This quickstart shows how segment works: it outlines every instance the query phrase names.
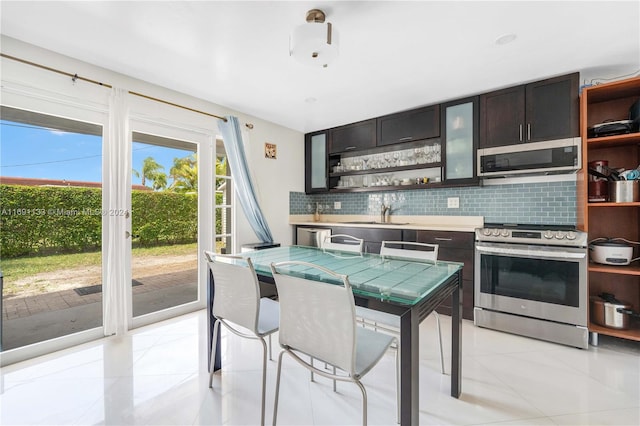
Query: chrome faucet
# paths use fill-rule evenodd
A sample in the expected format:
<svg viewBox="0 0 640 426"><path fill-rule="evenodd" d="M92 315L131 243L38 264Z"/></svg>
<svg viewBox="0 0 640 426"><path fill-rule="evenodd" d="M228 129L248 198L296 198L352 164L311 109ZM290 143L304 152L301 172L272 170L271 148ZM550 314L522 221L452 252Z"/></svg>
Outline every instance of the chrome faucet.
<svg viewBox="0 0 640 426"><path fill-rule="evenodd" d="M380 222L382 223L386 223L388 219L388 215L390 214L390 206L387 206L383 203L381 206L381 211Z"/></svg>

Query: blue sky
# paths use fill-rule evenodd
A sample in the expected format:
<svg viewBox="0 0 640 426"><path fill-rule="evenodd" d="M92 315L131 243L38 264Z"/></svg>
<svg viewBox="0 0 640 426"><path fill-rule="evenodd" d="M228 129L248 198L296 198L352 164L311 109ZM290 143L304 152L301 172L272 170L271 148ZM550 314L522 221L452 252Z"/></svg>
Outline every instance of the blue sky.
<svg viewBox="0 0 640 426"><path fill-rule="evenodd" d="M101 182L102 162L102 137L63 132L4 121L0 121L0 176L75 180L97 182ZM143 160L150 156L165 167L164 172L168 175L174 159L191 155L190 151L169 148L133 142L133 169L141 172ZM142 179L132 176L132 184L139 184Z"/></svg>

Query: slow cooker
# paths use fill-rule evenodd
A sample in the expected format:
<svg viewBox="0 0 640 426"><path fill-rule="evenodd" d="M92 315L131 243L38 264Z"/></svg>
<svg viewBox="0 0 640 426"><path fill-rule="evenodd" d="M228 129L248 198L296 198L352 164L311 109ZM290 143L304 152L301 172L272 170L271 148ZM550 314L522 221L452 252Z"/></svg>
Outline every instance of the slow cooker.
<svg viewBox="0 0 640 426"><path fill-rule="evenodd" d="M604 240L602 241L594 241L589 246L591 260L597 263L611 265L629 265L633 256L633 247L624 242L613 240Z"/></svg>

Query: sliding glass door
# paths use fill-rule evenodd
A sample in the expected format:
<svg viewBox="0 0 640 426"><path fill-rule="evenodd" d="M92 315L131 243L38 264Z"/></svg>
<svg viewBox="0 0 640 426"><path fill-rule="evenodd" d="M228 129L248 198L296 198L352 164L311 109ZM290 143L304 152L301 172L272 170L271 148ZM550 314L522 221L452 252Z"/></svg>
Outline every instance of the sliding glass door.
<svg viewBox="0 0 640 426"><path fill-rule="evenodd" d="M131 286L132 314L134 318L198 301L198 161L196 144L175 139L134 132L132 151L131 224Z"/></svg>
<svg viewBox="0 0 640 426"><path fill-rule="evenodd" d="M0 180L0 252L2 256L2 297L1 350L6 351L100 327L103 323L102 222L102 126L4 106L1 111Z"/></svg>

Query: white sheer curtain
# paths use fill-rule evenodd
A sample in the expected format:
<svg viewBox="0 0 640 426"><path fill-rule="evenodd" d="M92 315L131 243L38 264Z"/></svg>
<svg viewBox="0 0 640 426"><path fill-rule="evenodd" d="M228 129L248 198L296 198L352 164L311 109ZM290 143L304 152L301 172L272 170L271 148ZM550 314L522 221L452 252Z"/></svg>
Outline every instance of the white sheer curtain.
<svg viewBox="0 0 640 426"><path fill-rule="evenodd" d="M108 213L103 215L103 237L106 247L106 268L103 268L103 291L104 331L105 335L122 335L128 328L128 313L127 306L129 282L129 262L128 249L129 239L123 238L129 229L130 217L128 193L126 189L131 187L131 133L129 129L129 115L128 94L127 90L113 87L109 102L109 120L105 154L107 158L106 172L102 183L106 189L103 193L103 211ZM116 212L129 212L125 215L119 214L107 214L111 211Z"/></svg>
<svg viewBox="0 0 640 426"><path fill-rule="evenodd" d="M270 229L258 203L254 187L249 174L241 132L237 117L231 116L227 116L225 121L219 120L218 127L222 135L224 144L232 174L238 199L247 218L256 235L261 242L272 243L273 239Z"/></svg>

